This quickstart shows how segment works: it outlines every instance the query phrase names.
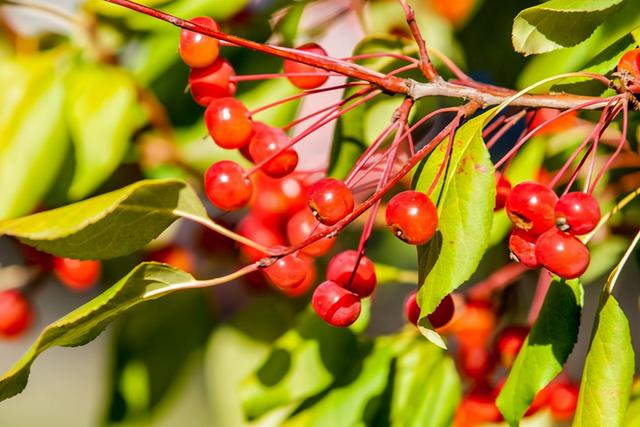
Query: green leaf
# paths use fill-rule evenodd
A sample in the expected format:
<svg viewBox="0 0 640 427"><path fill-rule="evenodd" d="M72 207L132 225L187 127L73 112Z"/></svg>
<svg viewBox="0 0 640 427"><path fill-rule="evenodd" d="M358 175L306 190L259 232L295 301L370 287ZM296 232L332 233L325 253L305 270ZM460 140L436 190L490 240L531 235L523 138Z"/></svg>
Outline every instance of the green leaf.
<svg viewBox="0 0 640 427"><path fill-rule="evenodd" d="M421 324L426 324L426 316L433 312L443 298L467 280L476 269L489 243L495 196L495 178L488 151L482 138L482 129L493 113L492 110L467 122L456 133L453 148L446 175L440 178L438 185L431 196L433 201L438 203L439 222L437 233L430 242L418 248L419 274L419 287L418 298L421 309ZM434 151L416 174L417 179L415 189L426 192L435 178L445 155L449 142L447 137Z"/></svg>
<svg viewBox="0 0 640 427"><path fill-rule="evenodd" d="M35 209L52 184L58 173L67 153L68 141L62 116L65 96L61 72L56 69L56 58L50 55L22 59L18 61L3 61L0 65L0 79L5 83L0 95L0 219L12 218L26 214Z"/></svg>
<svg viewBox="0 0 640 427"><path fill-rule="evenodd" d="M0 221L0 234L14 236L27 244L55 255L81 259L102 259L123 256L141 248L156 237L178 218L185 216L208 218L204 207L191 187L181 181L169 180L158 180L154 181L141 181L118 190L60 208L12 220Z"/></svg>
<svg viewBox="0 0 640 427"><path fill-rule="evenodd" d="M67 119L75 151L76 166L68 196L73 200L84 198L100 186L113 172L119 165L128 149L132 133L140 124L140 110L138 110L136 84L128 74L116 67L96 65L82 65L71 71L67 78Z"/></svg>
<svg viewBox="0 0 640 427"><path fill-rule="evenodd" d="M126 276L100 295L62 318L46 327L29 349L15 365L0 378L0 400L4 400L21 392L26 386L31 366L37 356L49 348L54 346L73 347L85 344L96 338L115 318L129 309L142 302L153 298L144 297L147 292L160 290L176 284L192 282L193 277L182 271L166 265L155 263L142 263Z"/></svg>
<svg viewBox="0 0 640 427"><path fill-rule="evenodd" d="M579 399L573 426L622 426L630 395L635 368L635 359L628 320L614 297L608 294L603 296L600 308L596 318L590 346L586 359L581 382Z"/></svg>
<svg viewBox="0 0 640 427"><path fill-rule="evenodd" d="M342 354L341 357L362 362L352 366L350 371L343 379L349 379L345 383L333 388L317 403L284 423L284 427L302 426L307 427L326 427L363 425L367 421L367 416L376 412L376 406L382 402L376 400L385 390L388 383L393 359L402 346L396 337L384 339L378 339L372 347L360 349L363 353Z"/></svg>
<svg viewBox="0 0 640 427"><path fill-rule="evenodd" d="M414 341L407 350L398 356L396 363L391 413L391 425L399 427L450 426L457 406L461 399L462 391L461 382L453 361L449 355L441 349L424 340L420 339Z"/></svg>
<svg viewBox="0 0 640 427"><path fill-rule="evenodd" d="M314 313L308 311L303 313L299 324L276 341L271 352L259 369L243 381L240 388L244 412L250 418L257 418L274 409L293 403L299 403L325 389L337 378L341 377L351 364L350 360L344 358L344 354L353 354L357 349L355 336L350 329L339 329L329 326Z"/></svg>
<svg viewBox="0 0 640 427"><path fill-rule="evenodd" d="M526 55L543 53L562 48L574 46L588 38L599 25L603 23L608 16L615 12L625 0L553 0L524 10L515 18L512 33L512 39L515 50Z"/></svg>
<svg viewBox="0 0 640 427"><path fill-rule="evenodd" d="M591 37L585 41L573 47L543 54L532 58L518 78L518 87L523 88L552 75L575 71L586 70L603 73L611 70L611 64L626 48L629 33L640 26L640 2L632 1L625 1L617 12L609 17L601 26L597 28ZM547 91L549 86L537 88L536 92Z"/></svg>
<svg viewBox="0 0 640 427"><path fill-rule="evenodd" d="M506 421L515 425L524 415L537 393L552 381L561 371L577 340L583 296L582 286L578 280L566 281L555 279L551 284L537 320L516 359L502 390L497 398L496 403Z"/></svg>

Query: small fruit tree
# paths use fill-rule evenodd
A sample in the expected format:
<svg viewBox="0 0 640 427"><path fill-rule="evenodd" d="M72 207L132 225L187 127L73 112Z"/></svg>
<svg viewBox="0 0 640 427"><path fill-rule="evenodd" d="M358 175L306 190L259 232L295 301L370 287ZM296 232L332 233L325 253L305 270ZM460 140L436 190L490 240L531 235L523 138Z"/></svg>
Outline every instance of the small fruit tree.
<svg viewBox="0 0 640 427"><path fill-rule="evenodd" d="M142 309L185 293L197 297L187 312L197 313L208 288L250 286L252 303L237 310L230 324L219 314L235 303L221 295L209 350L235 345L237 356L256 350L261 356L243 366L244 378L232 384L234 422L292 426L317 425L469 426L504 421L511 425L536 417L540 423L573 421L573 425L637 425L640 401L632 390L635 363L629 321L613 293L617 280L640 240L638 126L640 83L640 3L634 0L552 0L514 13L512 35L515 52L535 56L523 66L519 56L502 66L521 90L503 87L466 68L454 40L475 13L502 14L492 2L409 1L228 3L211 9L214 18L204 15L207 7L186 2L145 2L161 9L124 0L104 0L87 4L80 47L56 40L25 58L5 60L0 71L5 81L15 80L0 105L0 230L37 273L0 294L0 333L18 336L31 322L30 290L51 271L71 290L81 291L127 264L132 269L97 297L45 328L25 355L0 380L0 399L6 399L24 390L33 360L50 346L79 346L96 338L113 320L144 318ZM368 33L349 57L335 57L315 40L343 13L359 20ZM413 283L404 305L405 327L386 334L367 332L367 326L386 322L385 288L392 283ZM562 372L582 328L592 331L581 377ZM326 128L334 129L329 154L320 168L307 168L302 160L315 155L308 142ZM594 319L582 316L585 283L599 283L602 289ZM193 223L198 239L176 237L165 231L177 220ZM308 10L333 10L335 15L303 31ZM462 42L474 64L488 64L471 51L493 41ZM183 108L203 120L181 127ZM212 328L196 315L196 325L180 321L181 328ZM300 107L312 99L329 100L308 111ZM530 277L538 279L534 289L520 292ZM167 349L188 354L178 339ZM175 90L186 85L193 102ZM54 13L54 8L10 1ZM116 391L120 406L134 405ZM127 412L112 410L113 421ZM218 372L235 368L229 361Z"/></svg>

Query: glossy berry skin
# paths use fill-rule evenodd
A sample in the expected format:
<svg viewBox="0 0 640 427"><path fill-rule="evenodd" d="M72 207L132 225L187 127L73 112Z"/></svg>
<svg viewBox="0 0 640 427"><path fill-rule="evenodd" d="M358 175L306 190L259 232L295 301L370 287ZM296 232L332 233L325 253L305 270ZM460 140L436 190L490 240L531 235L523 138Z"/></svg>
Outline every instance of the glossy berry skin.
<svg viewBox="0 0 640 427"><path fill-rule="evenodd" d="M630 77L635 80L640 80L640 48L634 49L627 52L621 57L617 65L618 73L626 73Z"/></svg>
<svg viewBox="0 0 640 427"><path fill-rule="evenodd" d="M568 233L553 228L541 235L536 242L536 256L541 265L553 273L564 279L573 279L581 276L589 266L590 258L589 250L579 239Z"/></svg>
<svg viewBox="0 0 640 427"><path fill-rule="evenodd" d="M263 270L267 277L273 285L281 289L292 289L297 287L303 283L306 277L308 264L297 254L293 254L278 259L275 263Z"/></svg>
<svg viewBox="0 0 640 427"><path fill-rule="evenodd" d="M229 62L223 58L219 58L212 64L203 68L192 68L188 80L191 93L195 101L201 106L206 107L210 104L213 99L228 97L232 97L235 93L238 85L232 80L235 75L235 71Z"/></svg>
<svg viewBox="0 0 640 427"><path fill-rule="evenodd" d="M423 193L415 191L405 191L395 195L389 202L386 208L386 222L391 231L399 238L407 243L415 245L421 245L426 243L432 238L436 231L438 223L438 215L436 207L430 199Z"/></svg>
<svg viewBox="0 0 640 427"><path fill-rule="evenodd" d="M280 290L287 296L295 298L300 297L306 295L311 288L316 282L317 276L317 269L314 260L310 257L300 253L299 257L303 260L306 265L306 273L305 278L302 283L297 286L293 288L287 289L281 288Z"/></svg>
<svg viewBox="0 0 640 427"><path fill-rule="evenodd" d="M358 263L358 253L354 250L347 250L336 255L329 261L327 269L327 279L337 283L346 289L362 297L366 297L372 294L376 285L376 276L374 264L370 259L362 255Z"/></svg>
<svg viewBox="0 0 640 427"><path fill-rule="evenodd" d="M571 384L561 384L553 389L549 398L549 405L553 418L560 421L564 421L571 420L575 413L577 406L579 394L579 388Z"/></svg>
<svg viewBox="0 0 640 427"><path fill-rule="evenodd" d="M238 149L248 144L253 136L253 125L249 112L241 102L233 98L227 97L212 100L205 112L205 122L210 135L215 143L219 146L226 149Z"/></svg>
<svg viewBox="0 0 640 427"><path fill-rule="evenodd" d="M254 127L255 132L249 144L249 153L253 162L259 164L273 155L281 151L289 142L289 138L282 129L269 127L264 125L259 127ZM273 178L281 178L287 176L295 170L298 162L298 155L294 148L288 148L266 163L260 168L264 173Z"/></svg>
<svg viewBox="0 0 640 427"><path fill-rule="evenodd" d="M355 294L350 292L334 282L330 281L325 281L316 288L312 296L311 301L312 307L321 318L330 325L338 327L346 327L352 324L358 319L361 309L361 305L360 298Z"/></svg>
<svg viewBox="0 0 640 427"><path fill-rule="evenodd" d="M320 224L308 208L304 208L291 217L287 224L287 239L291 245L296 245L303 242L313 234L325 230L326 226ZM310 256L322 256L329 252L335 243L335 239L323 238L301 249L302 252Z"/></svg>
<svg viewBox="0 0 640 427"><path fill-rule="evenodd" d="M258 170L254 176L254 184L255 190L250 205L252 213L259 217L264 221L279 225L283 224L293 215L302 209L306 207L307 200L306 195L306 187L298 175L293 174L280 179L271 178Z"/></svg>
<svg viewBox="0 0 640 427"><path fill-rule="evenodd" d="M193 31L182 30L180 36L179 52L184 62L189 66L193 68L201 68L209 66L218 58L219 52L219 40L203 35ZM219 28L215 21L208 17L198 17L191 20L194 23L218 32Z"/></svg>
<svg viewBox="0 0 640 427"><path fill-rule="evenodd" d="M31 323L33 316L32 308L29 302L20 291L15 290L0 291L0 336L7 338L16 337L25 331Z"/></svg>
<svg viewBox="0 0 640 427"><path fill-rule="evenodd" d="M511 184L507 178L500 172L496 172L495 176L496 178L496 194L494 210L495 211L501 210L505 205L508 197L511 191Z"/></svg>
<svg viewBox="0 0 640 427"><path fill-rule="evenodd" d="M538 237L518 228L514 228L509 238L509 248L513 257L519 262L528 268L535 269L540 267L540 263L539 263L535 253L536 242Z"/></svg>
<svg viewBox="0 0 640 427"><path fill-rule="evenodd" d="M55 257L54 260L53 270L63 285L74 291L83 291L89 289L96 283L100 276L101 270L101 262L93 260L81 260L66 258Z"/></svg>
<svg viewBox="0 0 640 427"><path fill-rule="evenodd" d="M316 182L309 187L307 191L308 203L315 217L322 223L326 225L332 225L340 221L353 211L354 207L354 199L351 191L344 182L331 178L325 178Z"/></svg>
<svg viewBox="0 0 640 427"><path fill-rule="evenodd" d="M429 315L427 317L434 329L440 328L446 325L453 318L454 310L454 303L451 294L447 294L433 312ZM405 299L405 315L410 324L417 324L420 316L420 308L417 303L415 290Z"/></svg>
<svg viewBox="0 0 640 427"><path fill-rule="evenodd" d="M505 367L510 368L519 352L530 330L527 326L510 326L501 331L496 340L496 349L502 363Z"/></svg>
<svg viewBox="0 0 640 427"><path fill-rule="evenodd" d="M284 237L275 229L269 226L269 224L262 221L252 212L241 220L236 229L237 233L254 241L266 247L275 247L284 245ZM267 256L268 255L252 247L240 244L239 249L244 258L253 263Z"/></svg>
<svg viewBox="0 0 640 427"><path fill-rule="evenodd" d="M284 72L287 74L299 73L312 74L319 74L316 76L311 75L307 76L288 76L289 81L298 88L307 90L317 88L323 85L328 80L327 71L309 65L303 64L290 60L284 60ZM323 56L327 56L326 51L320 46L314 43L309 43L296 48L299 50Z"/></svg>
<svg viewBox="0 0 640 427"><path fill-rule="evenodd" d="M241 208L247 204L251 197L253 189L251 181L244 177L244 170L237 163L230 161L224 160L215 163L209 167L205 175L205 191L210 201L217 207L225 211L231 211Z"/></svg>
<svg viewBox="0 0 640 427"><path fill-rule="evenodd" d="M505 206L507 214L514 225L518 228L525 230L531 234L538 235L543 233L555 225L555 213L554 209L558 199L555 193L550 189L540 184L532 182L524 182L515 186L512 190L508 198Z"/></svg>
<svg viewBox="0 0 640 427"><path fill-rule="evenodd" d="M594 229L598 223L601 217L601 213L600 208L597 202L591 195L580 192L571 192L561 196L555 207L556 224L561 230L570 232L571 234L580 235L588 233Z"/></svg>

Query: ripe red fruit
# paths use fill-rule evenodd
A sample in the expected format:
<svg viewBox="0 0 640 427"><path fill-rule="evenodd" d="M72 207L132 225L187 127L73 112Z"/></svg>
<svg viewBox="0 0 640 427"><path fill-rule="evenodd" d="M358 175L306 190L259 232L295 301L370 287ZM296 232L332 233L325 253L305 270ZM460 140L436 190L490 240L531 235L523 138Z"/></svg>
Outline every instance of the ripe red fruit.
<svg viewBox="0 0 640 427"><path fill-rule="evenodd" d="M421 310L417 303L416 295L417 296L416 291L412 291L406 298L404 303L405 313L405 317L410 324L417 325L420 315Z"/></svg>
<svg viewBox="0 0 640 427"><path fill-rule="evenodd" d="M498 211L504 207L507 199L511 191L511 184L507 178L500 172L496 172L496 194L494 211Z"/></svg>
<svg viewBox="0 0 640 427"><path fill-rule="evenodd" d="M296 245L303 242L313 234L325 230L326 226L320 224L309 209L305 208L293 215L287 224L287 236L288 240L291 245ZM310 256L320 256L324 255L330 251L334 244L335 239L323 238L301 249L302 252Z"/></svg>
<svg viewBox="0 0 640 427"><path fill-rule="evenodd" d="M589 266L590 258L589 250L579 239L572 235L553 228L541 235L536 242L536 256L540 264L558 276L565 279L573 279L581 276Z"/></svg>
<svg viewBox="0 0 640 427"><path fill-rule="evenodd" d="M640 48L638 49L634 49L627 52L622 56L618 62L617 67L618 73L622 73L627 75L635 80L640 80Z"/></svg>
<svg viewBox="0 0 640 427"><path fill-rule="evenodd" d="M462 374L468 378L479 380L485 378L494 370L496 363L495 355L483 345L466 345L463 343L459 350L459 356L458 360L459 364L459 369Z"/></svg>
<svg viewBox="0 0 640 427"><path fill-rule="evenodd" d="M519 262L525 266L532 269L539 268L540 264L535 254L536 241L538 237L518 228L514 228L509 238L509 248L513 256Z"/></svg>
<svg viewBox="0 0 640 427"><path fill-rule="evenodd" d="M231 149L237 149L242 147L249 143L253 134L253 125L249 112L243 104L234 98L228 97L212 100L207 108L205 112L205 122L210 135L215 143L222 148Z"/></svg>
<svg viewBox="0 0 640 427"><path fill-rule="evenodd" d="M185 248L177 245L170 245L163 248L150 252L147 256L149 260L171 265L191 274L195 273L196 267L196 260L194 254Z"/></svg>
<svg viewBox="0 0 640 427"><path fill-rule="evenodd" d="M477 301L468 301L459 315L456 315L456 319L447 327L458 339L461 344L471 347L485 345L488 338L493 334L496 323L496 317L488 303Z"/></svg>
<svg viewBox="0 0 640 427"><path fill-rule="evenodd" d="M300 254L300 258L303 260L306 265L306 274L305 278L302 283L295 287L290 289L281 289L282 292L288 296L293 297L299 297L305 295L309 290L315 282L317 277L317 269L314 262L313 258Z"/></svg>
<svg viewBox="0 0 640 427"><path fill-rule="evenodd" d="M93 286L99 278L101 271L101 262L92 260L82 260L67 258L55 257L53 269L56 275L62 283L68 288L75 291L83 291Z"/></svg>
<svg viewBox="0 0 640 427"><path fill-rule="evenodd" d="M0 291L0 334L4 337L16 337L26 330L31 323L33 316L31 305L21 292L16 290Z"/></svg>
<svg viewBox="0 0 640 427"><path fill-rule="evenodd" d="M186 30L182 30L180 36L179 52L184 62L189 66L193 68L200 68L209 66L218 58L219 52L219 41L211 37L203 35L193 31ZM195 17L191 22L215 31L220 30L217 24L212 18L206 17Z"/></svg>
<svg viewBox="0 0 640 427"><path fill-rule="evenodd" d="M250 199L253 191L251 181L244 176L244 170L235 162L225 160L217 162L210 166L205 175L205 191L210 201L219 208L226 211L230 211L238 209L246 205Z"/></svg>
<svg viewBox="0 0 640 427"><path fill-rule="evenodd" d="M354 199L351 191L344 182L331 178L325 178L316 182L307 189L308 203L315 217L322 223L326 225L332 225L340 221L353 211L354 207Z"/></svg>
<svg viewBox="0 0 640 427"><path fill-rule="evenodd" d="M264 221L279 225L293 215L305 207L307 201L305 184L296 176L292 175L279 179L271 178L259 171L254 176L255 192L250 202L251 212L260 218Z"/></svg>
<svg viewBox="0 0 640 427"><path fill-rule="evenodd" d="M227 97L231 97L236 93L237 85L232 79L235 75L234 69L228 61L222 58L218 58L213 64L203 68L195 68L191 69L188 81L191 93L195 101L202 106L207 107L213 99Z"/></svg>
<svg viewBox="0 0 640 427"><path fill-rule="evenodd" d="M410 244L417 245L421 245L427 242L432 238L436 231L438 223L438 215L436 207L430 199L423 193L415 191L405 191L395 195L389 202L386 209L386 221L391 231L400 239Z"/></svg>
<svg viewBox="0 0 640 427"><path fill-rule="evenodd" d="M594 229L600 220L601 214L600 208L597 202L591 195L580 192L570 192L561 197L555 207L555 212L556 224L562 231L568 231L573 234L578 235L586 234Z"/></svg>
<svg viewBox="0 0 640 427"><path fill-rule="evenodd" d="M374 291L376 284L376 276L374 264L366 256L362 255L358 263L358 253L354 250L347 250L336 255L329 261L327 269L327 279L337 283L346 289L357 294L361 297L367 297Z"/></svg>
<svg viewBox="0 0 640 427"><path fill-rule="evenodd" d="M273 285L281 289L292 289L302 284L305 279L307 272L307 263L297 254L292 254L287 256L280 258L273 264L263 270L267 277Z"/></svg>
<svg viewBox="0 0 640 427"><path fill-rule="evenodd" d="M578 387L571 384L560 384L551 392L549 404L553 418L557 420L567 421L573 418L578 403L579 391Z"/></svg>
<svg viewBox="0 0 640 427"><path fill-rule="evenodd" d="M506 202L506 211L512 223L517 227L535 235L539 235L555 225L555 214L554 209L558 199L555 193L550 189L540 184L532 182L524 182L515 186L512 190Z"/></svg>
<svg viewBox="0 0 640 427"><path fill-rule="evenodd" d="M358 319L361 309L361 305L360 298L355 294L345 289L336 283L331 281L325 281L316 288L312 296L311 302L312 306L316 312L324 321L333 326L340 327L345 327L351 325Z"/></svg>
<svg viewBox="0 0 640 427"><path fill-rule="evenodd" d="M266 247L275 247L284 245L284 238L279 232L263 222L251 212L243 218L238 225L236 231L237 233L254 241ZM241 252L248 261L255 262L268 255L254 248L241 244L239 247Z"/></svg>
<svg viewBox="0 0 640 427"><path fill-rule="evenodd" d="M249 144L249 153L253 162L258 164L280 151L289 143L289 138L282 129L263 125L254 127L255 132ZM298 153L292 148L288 148L263 165L261 169L267 175L273 178L281 178L289 174L295 170L298 162Z"/></svg>
<svg viewBox="0 0 640 427"><path fill-rule="evenodd" d="M301 73L310 74L319 74L316 76L312 75L306 76L288 76L289 81L298 88L305 89L314 89L324 84L328 78L327 74L328 72L322 69L290 60L284 60L284 72L287 74ZM309 43L296 48L300 50L318 55L327 56L326 51L320 46L314 43Z"/></svg>
<svg viewBox="0 0 640 427"><path fill-rule="evenodd" d="M544 135L557 133L571 128L575 126L577 121L577 112L568 113L550 122L535 133L537 135ZM536 112L531 122L528 127L530 131L547 121L557 116L561 113L559 110L548 108L539 108Z"/></svg>
<svg viewBox="0 0 640 427"><path fill-rule="evenodd" d="M475 427L490 423L501 422L502 416L495 403L495 398L489 393L473 393L468 396L464 397L461 402L457 407L453 422L453 427Z"/></svg>
<svg viewBox="0 0 640 427"><path fill-rule="evenodd" d="M496 340L496 350L500 357L500 361L505 367L510 368L519 352L530 330L527 326L510 326L501 331Z"/></svg>

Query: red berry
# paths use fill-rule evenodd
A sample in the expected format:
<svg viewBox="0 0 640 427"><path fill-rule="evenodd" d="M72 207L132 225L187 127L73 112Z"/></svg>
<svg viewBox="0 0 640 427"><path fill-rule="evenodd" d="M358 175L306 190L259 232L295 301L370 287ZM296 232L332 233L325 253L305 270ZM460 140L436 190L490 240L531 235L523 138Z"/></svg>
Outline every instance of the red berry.
<svg viewBox="0 0 640 427"><path fill-rule="evenodd" d="M358 253L354 250L347 250L336 255L329 261L327 269L327 279L334 282L355 293L361 297L367 297L374 291L376 284L376 277L374 264L366 256L362 255L358 263Z"/></svg>
<svg viewBox="0 0 640 427"><path fill-rule="evenodd" d="M447 328L456 335L460 343L469 347L476 346L484 346L489 338L494 332L496 322L496 317L489 304L479 301L469 301L464 307L456 318Z"/></svg>
<svg viewBox="0 0 640 427"><path fill-rule="evenodd" d="M307 272L307 263L297 254L293 254L278 259L275 263L263 270L265 274L272 284L281 289L292 289L302 284L305 279Z"/></svg>
<svg viewBox="0 0 640 427"><path fill-rule="evenodd" d="M235 162L225 160L217 162L210 166L205 175L205 191L210 201L217 207L226 211L230 211L238 209L246 205L250 199L252 194L252 184L250 180L244 176L244 170Z"/></svg>
<svg viewBox="0 0 640 427"><path fill-rule="evenodd" d="M305 208L293 215L287 224L287 236L288 240L291 245L296 245L303 242L314 234L318 233L326 229L326 226L320 224L309 209ZM323 238L301 249L302 252L311 256L319 256L324 255L330 251L333 246L335 241L333 239Z"/></svg>
<svg viewBox="0 0 640 427"><path fill-rule="evenodd" d="M311 75L307 76L289 76L288 78L291 83L297 87L303 89L314 89L324 84L328 80L327 71L309 65L303 64L290 60L284 60L284 72L287 74L297 74L301 73L310 74L319 74L316 76ZM327 56L326 51L320 46L314 43L309 43L296 48L299 50L323 56Z"/></svg>
<svg viewBox="0 0 640 427"><path fill-rule="evenodd" d="M417 245L421 245L427 242L432 238L436 231L438 223L438 215L436 207L430 199L423 193L415 191L405 191L395 195L389 202L386 209L386 222L393 233L402 240L410 244Z"/></svg>
<svg viewBox="0 0 640 427"><path fill-rule="evenodd" d="M496 363L495 355L483 345L466 345L463 343L460 348L459 353L459 368L461 373L467 377L475 380L479 380L485 378L494 370Z"/></svg>
<svg viewBox="0 0 640 427"><path fill-rule="evenodd" d="M617 67L618 73L623 73L628 75L632 79L636 80L640 80L640 48L638 49L634 49L627 52L622 56L618 62Z"/></svg>
<svg viewBox="0 0 640 427"><path fill-rule="evenodd" d="M211 37L203 35L193 31L185 30L181 30L179 52L184 62L189 66L193 68L201 68L209 66L218 58L219 52L219 41ZM191 22L215 31L219 30L217 23L212 19L208 17L198 17L191 20Z"/></svg>
<svg viewBox="0 0 640 427"><path fill-rule="evenodd" d="M213 99L227 97L231 97L235 94L237 87L236 83L232 79L235 75L234 69L228 61L222 58L218 58L213 64L203 68L192 68L189 77L189 85L192 96L197 103L205 107L209 105Z"/></svg>
<svg viewBox="0 0 640 427"><path fill-rule="evenodd" d="M284 238L278 231L268 226L252 213L244 217L237 227L236 232L241 235L249 239L266 247L275 247L284 245ZM252 247L240 244L239 247L241 252L248 261L255 262L267 256L268 255Z"/></svg>
<svg viewBox="0 0 640 427"><path fill-rule="evenodd" d="M101 271L101 262L92 260L80 260L76 259L55 257L53 270L61 282L68 288L75 291L83 291L93 286L99 278Z"/></svg>
<svg viewBox="0 0 640 427"><path fill-rule="evenodd" d="M515 186L512 190L506 202L506 211L512 223L517 227L535 235L541 234L555 225L555 216L554 209L558 199L555 193L550 189L540 184L532 182L524 182Z"/></svg>
<svg viewBox="0 0 640 427"><path fill-rule="evenodd" d="M417 303L417 298L416 300L417 295L416 291L412 291L405 300L404 304L405 312L405 316L408 322L414 325L417 325L420 315L421 310Z"/></svg>
<svg viewBox="0 0 640 427"><path fill-rule="evenodd" d="M573 279L581 276L589 266L590 258L589 250L579 239L572 235L553 228L541 235L536 242L536 256L540 264L558 276L565 279Z"/></svg>
<svg viewBox="0 0 640 427"><path fill-rule="evenodd" d="M4 337L15 337L25 331L31 323L33 315L30 303L19 290L13 290L0 291L0 334Z"/></svg>
<svg viewBox="0 0 640 427"><path fill-rule="evenodd" d="M594 229L600 220L601 214L600 208L597 202L591 195L580 192L570 192L561 197L555 207L556 226L564 231L568 231L573 234L578 235L586 234Z"/></svg>
<svg viewBox="0 0 640 427"><path fill-rule="evenodd" d="M455 308L452 296L448 293L441 301L434 311L430 314L427 317L434 328L440 328L444 326L451 321L453 317Z"/></svg>
<svg viewBox="0 0 640 427"><path fill-rule="evenodd" d="M361 305L360 298L355 294L350 292L334 282L330 281L325 281L316 288L312 296L311 302L312 306L316 312L324 321L333 326L340 327L345 327L351 325L358 319L361 309Z"/></svg>
<svg viewBox="0 0 640 427"><path fill-rule="evenodd" d="M575 126L577 121L577 112L568 113L550 122L535 133L537 135L544 135L557 133L571 128ZM537 110L531 122L528 127L530 131L547 121L555 117L559 116L560 112L559 110L547 108L542 108Z"/></svg>
<svg viewBox="0 0 640 427"><path fill-rule="evenodd" d="M252 213L264 220L278 225L305 207L307 201L306 196L306 189L304 183L297 177L292 175L279 179L271 178L259 171L255 175L254 185L256 190L250 203Z"/></svg>
<svg viewBox="0 0 640 427"><path fill-rule="evenodd" d="M237 149L242 147L249 143L253 134L253 125L249 112L241 102L233 98L228 97L216 99L211 101L205 112L205 122L210 135L215 143L222 148L231 149Z"/></svg>
<svg viewBox="0 0 640 427"><path fill-rule="evenodd" d="M519 352L529 332L529 328L525 326L510 326L501 331L496 340L496 349L502 363L505 367L510 368Z"/></svg>
<svg viewBox="0 0 640 427"><path fill-rule="evenodd" d="M309 290L315 282L317 277L317 269L314 262L312 258L304 255L300 253L300 257L306 265L306 274L305 278L302 283L295 287L290 289L280 289L283 293L291 297L299 297L305 295Z"/></svg>
<svg viewBox="0 0 640 427"><path fill-rule="evenodd" d="M185 248L177 245L170 245L163 248L150 252L147 256L148 261L149 260L171 265L191 274L195 273L196 267L196 260L194 254Z"/></svg>
<svg viewBox="0 0 640 427"><path fill-rule="evenodd" d="M463 398L461 402L457 407L453 422L453 427L472 427L481 426L485 424L500 422L502 420L502 416L495 403L495 400L490 393L474 393Z"/></svg>
<svg viewBox="0 0 640 427"><path fill-rule="evenodd" d="M278 128L273 128L265 125L255 127L255 133L250 142L249 147L249 151L251 158L254 163L258 164L275 154L279 152L289 143L289 139L283 130ZM298 161L298 153L292 148L288 148L266 163L261 168L264 173L273 178L281 178L293 172L297 165Z"/></svg>
<svg viewBox="0 0 640 427"><path fill-rule="evenodd" d="M354 207L354 199L351 191L344 182L331 178L324 178L311 185L307 192L309 206L317 219L324 224L328 225L332 225L340 221L353 211Z"/></svg>
<svg viewBox="0 0 640 427"><path fill-rule="evenodd" d="M519 262L525 266L532 269L539 268L540 265L536 256L535 253L536 242L538 237L518 228L514 228L509 238L509 248L513 256Z"/></svg>
<svg viewBox="0 0 640 427"><path fill-rule="evenodd" d="M579 389L575 386L571 384L561 384L553 389L550 396L549 406L554 419L565 421L572 419L577 406L579 394Z"/></svg>
<svg viewBox="0 0 640 427"><path fill-rule="evenodd" d="M500 172L496 172L496 194L495 205L494 210L497 211L501 209L505 206L507 199L511 191L511 184L507 178Z"/></svg>

